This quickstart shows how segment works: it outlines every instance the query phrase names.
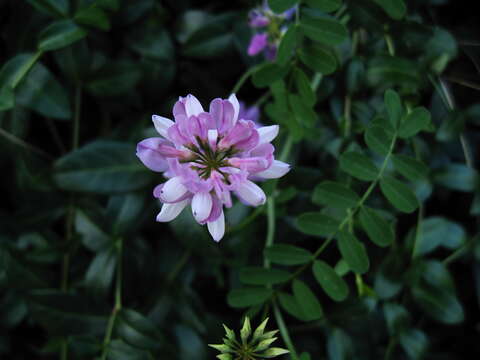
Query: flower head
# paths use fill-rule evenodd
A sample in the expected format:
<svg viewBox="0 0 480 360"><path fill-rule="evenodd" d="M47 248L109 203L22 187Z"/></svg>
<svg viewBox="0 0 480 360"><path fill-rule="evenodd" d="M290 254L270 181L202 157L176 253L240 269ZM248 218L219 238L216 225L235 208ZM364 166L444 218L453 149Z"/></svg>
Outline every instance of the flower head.
<svg viewBox="0 0 480 360"><path fill-rule="evenodd" d="M216 357L221 360L250 359L271 358L289 353L286 349L274 347L270 348L271 344L276 341L277 337L275 336L279 330L276 330L265 332L265 328L268 321L268 317L252 332L250 321L248 317L246 317L242 328L240 332L240 339L236 339L235 332L224 325L226 336L223 340L223 344L209 344L209 346L221 352L221 354Z"/></svg>
<svg viewBox="0 0 480 360"><path fill-rule="evenodd" d="M154 114L152 118L155 128L162 137L149 138L142 141L137 145L137 155L144 165L153 171L162 172L168 180L154 188L153 195L163 203L162 208L156 220L160 222L172 221L187 205L191 205L192 212L195 219L201 225L206 224L213 239L217 242L223 237L225 230L224 206L228 208L232 206L231 192L235 194L242 202L254 206L265 204L266 196L262 189L251 180L280 178L289 171L289 165L274 159L274 147L270 142L278 135L279 125L256 127L252 120L239 117L240 106L236 97L233 93L228 99L214 99L210 104L208 112L204 110L197 98L192 95L180 97L173 107L174 121Z"/></svg>
<svg viewBox="0 0 480 360"><path fill-rule="evenodd" d="M264 1L261 7L253 9L249 12L248 21L250 27L256 30L250 41L247 51L248 55L254 56L263 51L264 55L268 60L272 61L275 59L278 46L282 38L288 27L288 23L297 10L296 6L291 8L280 14L274 13L270 8L267 1Z"/></svg>

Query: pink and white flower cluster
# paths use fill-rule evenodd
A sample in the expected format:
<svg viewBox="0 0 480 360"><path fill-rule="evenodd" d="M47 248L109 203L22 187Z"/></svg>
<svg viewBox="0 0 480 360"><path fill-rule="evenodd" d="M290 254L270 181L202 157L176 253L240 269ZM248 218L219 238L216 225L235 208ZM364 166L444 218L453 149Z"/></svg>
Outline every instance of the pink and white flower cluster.
<svg viewBox="0 0 480 360"><path fill-rule="evenodd" d="M266 194L252 180L272 179L281 177L289 171L289 164L274 159L274 147L270 142L277 136L279 129L278 125L266 126L257 128L251 119L239 118L240 104L233 93L228 99L217 98L210 102L209 110L205 111L195 96L180 97L173 107L174 121L164 117L153 115L152 120L157 131L162 137L148 138L137 144L137 155L144 165L153 171L162 172L168 180L154 188L153 195L163 203L162 208L156 220L160 222L172 221L187 205L191 205L193 215L198 224L206 224L211 235L215 241L219 241L225 233L225 221L223 206L228 208L232 206L232 192L244 203L254 206L263 205L266 200Z"/></svg>

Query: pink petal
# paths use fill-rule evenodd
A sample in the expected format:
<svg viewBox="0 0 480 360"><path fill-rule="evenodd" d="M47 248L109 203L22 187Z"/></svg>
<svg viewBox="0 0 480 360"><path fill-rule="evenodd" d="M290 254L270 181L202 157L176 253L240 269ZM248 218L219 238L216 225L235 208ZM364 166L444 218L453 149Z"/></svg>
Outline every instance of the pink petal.
<svg viewBox="0 0 480 360"><path fill-rule="evenodd" d="M237 189L237 195L243 199L247 203L253 206L257 206L262 205L266 202L266 195L260 187L254 183L248 180L242 182Z"/></svg>
<svg viewBox="0 0 480 360"><path fill-rule="evenodd" d="M268 34L266 33L263 33L259 34L255 34L252 38L247 51L248 55L252 56L256 55L262 51L267 45L268 41Z"/></svg>
<svg viewBox="0 0 480 360"><path fill-rule="evenodd" d="M165 171L168 167L165 157L161 154L160 149L161 145L171 144L170 142L161 138L147 138L137 144L136 153L137 157L141 160L144 165L153 171L161 172Z"/></svg>
<svg viewBox="0 0 480 360"><path fill-rule="evenodd" d="M187 199L173 204L163 204L160 213L156 216L156 221L161 222L168 222L176 218L181 212L188 204L191 200Z"/></svg>
<svg viewBox="0 0 480 360"><path fill-rule="evenodd" d="M196 221L200 223L206 220L209 216L212 210L213 203L211 194L207 192L202 192L200 193L196 193L193 197L191 206L193 215Z"/></svg>
<svg viewBox="0 0 480 360"><path fill-rule="evenodd" d="M224 236L225 230L225 219L224 215L223 210L222 210L219 217L214 221L210 222L207 223L207 225L208 229L214 241L219 242L222 238Z"/></svg>

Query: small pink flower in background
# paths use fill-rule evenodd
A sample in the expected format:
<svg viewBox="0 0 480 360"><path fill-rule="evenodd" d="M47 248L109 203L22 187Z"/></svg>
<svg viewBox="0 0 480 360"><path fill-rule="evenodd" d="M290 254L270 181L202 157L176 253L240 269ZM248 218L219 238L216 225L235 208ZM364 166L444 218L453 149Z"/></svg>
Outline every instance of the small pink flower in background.
<svg viewBox="0 0 480 360"><path fill-rule="evenodd" d="M254 206L265 204L266 196L262 189L251 180L256 179L269 179L278 178L286 174L290 168L288 164L274 159L274 147L270 142L277 136L279 129L278 125L257 127L251 119L239 117L240 107L237 97L233 94L227 99L213 99L207 113L194 95L181 96L173 108L174 121L164 117L153 115L152 120L157 131L163 137L149 138L142 141L137 145L137 155L144 165L153 171L162 172L168 180L154 188L153 195L163 203L161 211L157 216L157 222L167 222L173 220L189 204L195 219L201 225L206 224L213 239L217 242L223 237L225 230L224 206L228 208L232 206L231 192L235 194L244 203Z"/></svg>
<svg viewBox="0 0 480 360"><path fill-rule="evenodd" d="M278 46L283 35L286 31L288 27L286 24L293 16L297 10L296 6L288 10L281 14L274 13L270 8L267 1L264 1L261 7L254 9L249 12L249 17L248 21L250 28L255 29L255 33L251 39L247 51L248 55L254 56L263 51L265 58L270 61L274 60L276 56Z"/></svg>
<svg viewBox="0 0 480 360"><path fill-rule="evenodd" d="M252 56L256 55L262 51L267 47L268 43L268 34L266 33L258 33L260 34L255 34L252 38L247 51L248 55Z"/></svg>

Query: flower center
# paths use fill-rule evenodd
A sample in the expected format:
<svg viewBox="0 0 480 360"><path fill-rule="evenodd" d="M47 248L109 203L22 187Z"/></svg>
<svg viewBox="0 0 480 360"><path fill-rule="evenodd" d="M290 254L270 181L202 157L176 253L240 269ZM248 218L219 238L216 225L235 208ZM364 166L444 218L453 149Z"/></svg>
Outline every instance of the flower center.
<svg viewBox="0 0 480 360"><path fill-rule="evenodd" d="M190 168L198 172L199 176L204 179L208 179L211 175L213 171L215 171L221 174L225 183L230 184L229 179L228 180L229 174L219 169L223 167L228 167L232 166L228 162L229 157L238 152L232 147L225 149L217 149L213 150L211 146L205 141L198 137L196 137L197 142L199 145L192 144L185 146L191 151L192 155L189 159L184 161L191 164Z"/></svg>

